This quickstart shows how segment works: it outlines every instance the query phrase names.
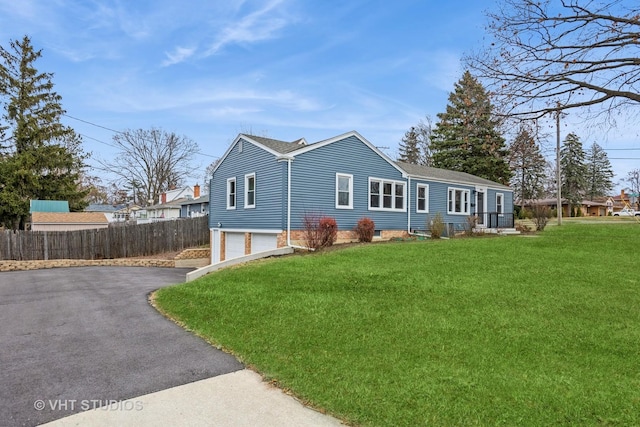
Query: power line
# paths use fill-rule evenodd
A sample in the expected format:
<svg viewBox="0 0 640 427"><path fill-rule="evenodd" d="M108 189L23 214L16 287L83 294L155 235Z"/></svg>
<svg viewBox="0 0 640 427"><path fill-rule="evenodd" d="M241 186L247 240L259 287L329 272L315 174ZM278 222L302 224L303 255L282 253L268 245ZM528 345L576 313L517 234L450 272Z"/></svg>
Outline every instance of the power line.
<svg viewBox="0 0 640 427"><path fill-rule="evenodd" d="M76 120L92 126L100 128L116 133L124 135L126 134L126 132L120 131L103 126L89 121L78 118L64 113L63 115L74 120ZM117 146L110 144L92 137L82 134L82 136L95 141L114 148L118 148ZM201 152L201 151L194 152L203 156L213 158L218 160L219 156L215 156Z"/></svg>
<svg viewBox="0 0 640 427"><path fill-rule="evenodd" d="M117 148L116 146L100 140L93 137L89 136L85 134L78 134L84 138L90 139L94 141L108 146L113 148Z"/></svg>
<svg viewBox="0 0 640 427"><path fill-rule="evenodd" d="M116 130L100 125L81 119L71 116L65 113L63 115L67 117L93 126L107 130L112 132L121 134L125 134L125 132L120 131Z"/></svg>

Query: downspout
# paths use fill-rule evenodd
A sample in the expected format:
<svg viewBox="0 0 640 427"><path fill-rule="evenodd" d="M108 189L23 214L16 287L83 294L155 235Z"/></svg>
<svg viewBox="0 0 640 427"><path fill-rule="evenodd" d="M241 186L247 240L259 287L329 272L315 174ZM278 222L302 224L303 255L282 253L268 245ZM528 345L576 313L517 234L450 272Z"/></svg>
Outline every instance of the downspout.
<svg viewBox="0 0 640 427"><path fill-rule="evenodd" d="M407 177L408 181L407 187L408 185L407 194L407 211L408 215L407 216L408 220L407 227L407 232L410 236L411 234L411 180L410 176Z"/></svg>
<svg viewBox="0 0 640 427"><path fill-rule="evenodd" d="M302 246L293 245L291 242L291 171L293 158L288 158L287 161L287 216L287 246L297 249L301 249L305 250L314 251L315 249Z"/></svg>
<svg viewBox="0 0 640 427"><path fill-rule="evenodd" d="M288 172L287 177L287 246L291 246L291 187L291 163L293 159L289 158L287 161Z"/></svg>

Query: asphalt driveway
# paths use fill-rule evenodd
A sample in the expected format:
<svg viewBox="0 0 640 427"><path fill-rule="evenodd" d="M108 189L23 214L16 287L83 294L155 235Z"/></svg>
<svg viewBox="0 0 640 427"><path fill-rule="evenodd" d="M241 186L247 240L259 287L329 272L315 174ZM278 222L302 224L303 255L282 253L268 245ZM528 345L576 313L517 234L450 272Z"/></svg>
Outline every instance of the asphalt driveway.
<svg viewBox="0 0 640 427"><path fill-rule="evenodd" d="M111 402L135 397L242 369L242 365L234 357L217 350L160 315L147 301L149 292L165 285L182 282L188 269L125 267L77 267L68 268L0 273L0 426L33 426L99 406L109 406Z"/></svg>

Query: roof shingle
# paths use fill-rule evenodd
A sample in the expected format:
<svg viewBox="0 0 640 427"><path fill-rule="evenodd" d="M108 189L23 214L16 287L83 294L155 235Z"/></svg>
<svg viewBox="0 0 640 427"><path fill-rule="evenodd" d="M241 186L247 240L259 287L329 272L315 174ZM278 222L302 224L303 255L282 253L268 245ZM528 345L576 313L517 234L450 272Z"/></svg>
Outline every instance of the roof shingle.
<svg viewBox="0 0 640 427"><path fill-rule="evenodd" d="M98 224L109 223L104 213L98 212L70 212L65 213L55 212L34 212L32 215L32 223L45 224L54 223L77 224L81 223L85 224L89 223L94 224Z"/></svg>
<svg viewBox="0 0 640 427"><path fill-rule="evenodd" d="M456 182L476 185L495 186L503 187L508 190L508 187L502 184L470 174L466 173L437 168L411 164L403 162L396 162L397 165L410 175L416 176L424 178L428 178L450 182Z"/></svg>

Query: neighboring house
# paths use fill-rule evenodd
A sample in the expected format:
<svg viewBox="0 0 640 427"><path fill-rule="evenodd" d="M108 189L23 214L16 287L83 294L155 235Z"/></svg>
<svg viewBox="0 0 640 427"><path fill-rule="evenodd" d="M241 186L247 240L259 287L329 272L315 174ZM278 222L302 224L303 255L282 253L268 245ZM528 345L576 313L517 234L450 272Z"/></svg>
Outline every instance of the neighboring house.
<svg viewBox="0 0 640 427"><path fill-rule="evenodd" d="M191 198L185 198L176 199L170 202L149 206L146 207L147 220L143 222L150 222L162 220L167 220L180 218L182 203L192 200ZM142 223L142 220L137 222Z"/></svg>
<svg viewBox="0 0 640 427"><path fill-rule="evenodd" d="M114 222L120 222L135 221L139 217L139 213L143 208L139 206L134 204L126 204L121 206L118 210L114 212Z"/></svg>
<svg viewBox="0 0 640 427"><path fill-rule="evenodd" d="M612 207L611 212L617 212L621 210L626 207L634 209L638 209L638 200L637 195L626 194L624 189L622 189L620 195L609 197L612 203Z"/></svg>
<svg viewBox="0 0 640 427"><path fill-rule="evenodd" d="M509 187L469 174L394 162L355 131L309 145L304 139L288 142L241 134L235 139L214 170L210 185L210 225L212 238L212 263L280 247L304 244L304 216L329 216L335 218L339 227L338 240L356 239L353 229L359 219L366 216L374 220L377 238L405 237L415 232L427 230L433 217L439 213L450 230L462 230L468 225L470 216L477 215L479 228L513 227L513 192Z"/></svg>
<svg viewBox="0 0 640 427"><path fill-rule="evenodd" d="M574 210L577 207L581 210L581 216L607 216L609 206L606 200L600 200L593 200L595 201L583 200L579 206L573 206ZM531 200L525 202L524 207L530 209L535 205L546 206L550 209L554 209L557 210L557 198L547 198L545 199ZM562 199L562 217L571 217L571 207L569 201Z"/></svg>
<svg viewBox="0 0 640 427"><path fill-rule="evenodd" d="M199 197L199 187L197 184L194 188L187 186L179 189L175 189L167 191L161 194L160 200L160 204L163 204L173 202L177 200L188 198L194 198ZM195 196L196 189L198 193L198 196Z"/></svg>
<svg viewBox="0 0 640 427"><path fill-rule="evenodd" d="M118 205L104 204L89 204L84 211L87 212L96 212L103 213L109 222L113 222L117 219L114 218L116 212L126 206L123 204Z"/></svg>
<svg viewBox="0 0 640 427"><path fill-rule="evenodd" d="M99 212L32 212L31 231L64 231L107 228L109 223L105 215Z"/></svg>
<svg viewBox="0 0 640 427"><path fill-rule="evenodd" d="M138 223L146 223L158 221L176 219L182 217L182 204L190 201L200 196L200 186L196 184L193 188L188 186L180 189L171 190L161 194L160 199L160 203L146 207L140 210L139 215Z"/></svg>
<svg viewBox="0 0 640 427"><path fill-rule="evenodd" d="M186 201L181 204L181 212L180 217L188 218L208 215L209 211L209 196L207 193L206 195Z"/></svg>

